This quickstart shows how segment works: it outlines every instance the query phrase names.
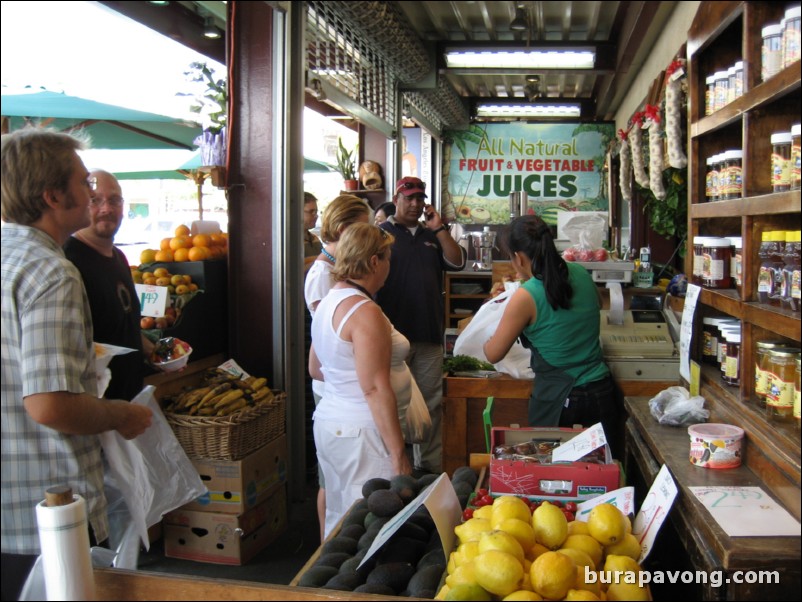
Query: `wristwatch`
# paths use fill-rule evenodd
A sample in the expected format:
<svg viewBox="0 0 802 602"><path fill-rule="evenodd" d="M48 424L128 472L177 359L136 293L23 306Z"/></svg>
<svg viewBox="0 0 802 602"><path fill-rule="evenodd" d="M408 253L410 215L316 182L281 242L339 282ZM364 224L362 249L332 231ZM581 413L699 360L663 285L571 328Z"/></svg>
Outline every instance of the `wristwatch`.
<svg viewBox="0 0 802 602"><path fill-rule="evenodd" d="M446 231L447 229L448 228L444 225L441 225L440 227L432 231L433 234L436 235L440 233L442 231Z"/></svg>

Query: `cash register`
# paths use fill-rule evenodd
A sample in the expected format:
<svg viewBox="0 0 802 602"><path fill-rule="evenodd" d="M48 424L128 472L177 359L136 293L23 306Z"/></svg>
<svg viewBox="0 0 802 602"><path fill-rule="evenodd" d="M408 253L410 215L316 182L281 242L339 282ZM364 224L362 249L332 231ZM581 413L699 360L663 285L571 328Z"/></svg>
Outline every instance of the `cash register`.
<svg viewBox="0 0 802 602"><path fill-rule="evenodd" d="M610 293L610 309L601 311L600 340L604 358L615 378L626 380L666 380L679 379L679 358L678 349L679 327L671 309L666 314L659 297L648 297L644 299L633 297L628 310L623 310L623 296L617 283L609 283Z"/></svg>

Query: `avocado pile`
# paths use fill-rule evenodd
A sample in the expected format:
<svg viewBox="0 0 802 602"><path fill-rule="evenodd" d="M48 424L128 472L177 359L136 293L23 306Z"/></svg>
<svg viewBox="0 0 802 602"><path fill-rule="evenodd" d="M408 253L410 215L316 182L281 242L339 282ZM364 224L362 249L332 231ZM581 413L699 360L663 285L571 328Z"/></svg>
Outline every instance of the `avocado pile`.
<svg viewBox="0 0 802 602"><path fill-rule="evenodd" d="M343 521L340 531L323 545L318 559L300 578L298 586L387 595L395 595L423 598L434 598L447 563L437 531L427 508L421 505L389 540L361 567L357 568L383 525L436 479L439 475L426 475L417 479L408 475L397 475L391 479L375 478L368 480L362 488L363 498L355 503ZM467 466L456 470L452 481L463 509L478 477L475 472Z"/></svg>

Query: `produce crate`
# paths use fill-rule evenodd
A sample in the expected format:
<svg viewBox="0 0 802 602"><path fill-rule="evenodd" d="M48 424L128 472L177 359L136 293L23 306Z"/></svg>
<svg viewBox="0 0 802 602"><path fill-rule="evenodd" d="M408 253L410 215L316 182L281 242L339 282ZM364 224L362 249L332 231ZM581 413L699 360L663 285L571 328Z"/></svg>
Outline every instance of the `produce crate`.
<svg viewBox="0 0 802 602"><path fill-rule="evenodd" d="M188 457L193 458L223 460L239 460L285 433L286 393L274 390L274 400L241 410L229 415L213 417L191 416L166 412L165 416Z"/></svg>

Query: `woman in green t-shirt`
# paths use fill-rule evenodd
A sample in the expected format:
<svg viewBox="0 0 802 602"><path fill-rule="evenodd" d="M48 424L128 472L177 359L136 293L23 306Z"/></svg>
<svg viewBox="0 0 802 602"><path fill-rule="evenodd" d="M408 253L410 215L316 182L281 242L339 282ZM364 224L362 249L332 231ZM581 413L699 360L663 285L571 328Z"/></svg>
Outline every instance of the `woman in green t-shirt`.
<svg viewBox="0 0 802 602"><path fill-rule="evenodd" d="M563 260L555 246L549 226L540 217L529 215L512 220L503 240L513 265L524 283L510 298L495 333L484 345L484 351L489 362L498 362L506 355L518 337L532 352L531 366L536 375L529 403L529 426L570 427L577 423L587 427L601 421L609 441L618 439L622 413L615 386L609 371L603 360L599 339L601 303L599 293L588 271L580 265Z"/></svg>

